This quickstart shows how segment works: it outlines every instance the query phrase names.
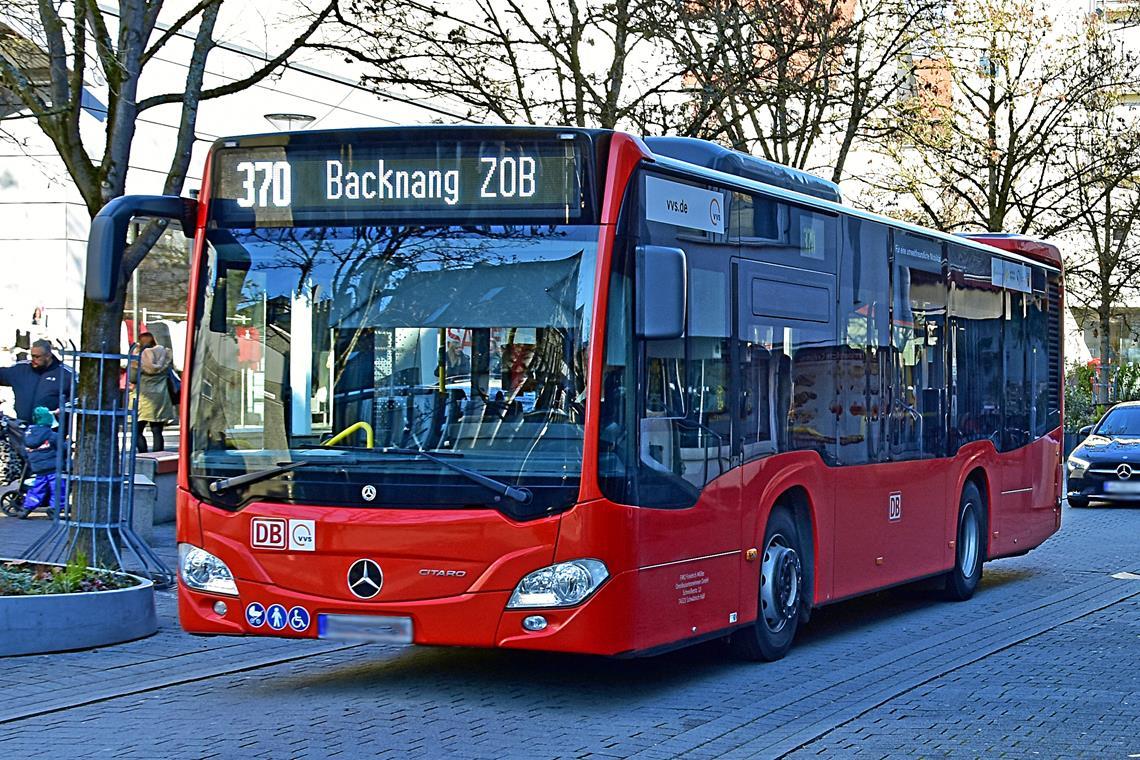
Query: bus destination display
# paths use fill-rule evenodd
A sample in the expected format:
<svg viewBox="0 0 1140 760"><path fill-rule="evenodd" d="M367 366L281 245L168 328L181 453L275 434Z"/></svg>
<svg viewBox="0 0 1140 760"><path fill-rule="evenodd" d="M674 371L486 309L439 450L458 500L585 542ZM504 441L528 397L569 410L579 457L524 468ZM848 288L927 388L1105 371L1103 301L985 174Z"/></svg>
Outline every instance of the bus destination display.
<svg viewBox="0 0 1140 760"><path fill-rule="evenodd" d="M220 150L215 159L212 217L223 225L274 225L309 222L393 220L398 218L479 218L512 217L568 223L581 215L583 201L579 150L573 141L560 140L455 141L401 142L237 148Z"/></svg>

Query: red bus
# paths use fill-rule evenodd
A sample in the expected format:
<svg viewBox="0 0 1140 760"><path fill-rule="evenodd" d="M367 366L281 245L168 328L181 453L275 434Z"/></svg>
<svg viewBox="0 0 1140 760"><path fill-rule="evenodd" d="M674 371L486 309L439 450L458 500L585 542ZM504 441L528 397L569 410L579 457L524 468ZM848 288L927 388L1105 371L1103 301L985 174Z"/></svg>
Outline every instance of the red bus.
<svg viewBox="0 0 1140 760"><path fill-rule="evenodd" d="M89 293L107 293L127 218L146 215L178 218L195 235L177 512L180 622L189 633L339 638L620 655L645 654L723 636L746 658L782 657L815 607L917 579L941 577L948 597L967 600L977 588L985 560L1025 553L1059 528L1061 485L1061 261L1055 246L1014 236L949 236L844 206L834 184L695 139L636 137L614 131L523 127L418 127L223 138L210 151L201 198L127 197L108 205L92 230Z"/></svg>

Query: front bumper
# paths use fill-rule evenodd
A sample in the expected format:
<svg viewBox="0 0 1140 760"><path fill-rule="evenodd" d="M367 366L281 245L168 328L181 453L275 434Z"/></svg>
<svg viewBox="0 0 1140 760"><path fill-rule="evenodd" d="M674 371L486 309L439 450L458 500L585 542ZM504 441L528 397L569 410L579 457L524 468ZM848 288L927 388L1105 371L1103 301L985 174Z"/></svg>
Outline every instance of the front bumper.
<svg viewBox="0 0 1140 760"><path fill-rule="evenodd" d="M1127 480L1121 480L1111 473L1104 473L1090 470L1080 477L1069 476L1066 485L1066 491L1068 496L1102 501L1123 503L1140 502L1140 477L1135 476Z"/></svg>
<svg viewBox="0 0 1140 760"><path fill-rule="evenodd" d="M352 602L302 594L271 585L238 579L238 598L203 593L178 585L180 625L189 633L213 635L262 635L293 638L319 638L320 615L351 615L411 618L414 645L430 645L516 648L607 655L626 653L632 648L625 622L627 615L617 615L632 591L632 573L611 577L586 601L574 608L506 610L510 591L466 593L437 599L388 603ZM251 626L246 612L252 603L266 612L278 605L287 613L300 606L309 624L299 630L288 624L274 629L267 621ZM523 628L523 619L535 615L543 615L548 623L544 630L532 632ZM214 608L218 601L225 602L226 612L220 615Z"/></svg>

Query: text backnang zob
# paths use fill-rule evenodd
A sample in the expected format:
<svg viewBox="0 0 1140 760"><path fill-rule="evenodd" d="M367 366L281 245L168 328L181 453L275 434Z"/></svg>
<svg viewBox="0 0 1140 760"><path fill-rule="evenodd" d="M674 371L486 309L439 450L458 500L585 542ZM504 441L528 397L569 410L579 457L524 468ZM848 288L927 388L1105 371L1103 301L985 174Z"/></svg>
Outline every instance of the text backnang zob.
<svg viewBox="0 0 1140 760"><path fill-rule="evenodd" d="M459 169L443 170L395 169L387 167L384 159L377 159L375 171L357 171L346 168L341 160L326 160L326 199L331 200L440 200L452 207L460 202L461 177ZM533 197L536 189L536 161L530 157L479 157L479 195L481 199Z"/></svg>

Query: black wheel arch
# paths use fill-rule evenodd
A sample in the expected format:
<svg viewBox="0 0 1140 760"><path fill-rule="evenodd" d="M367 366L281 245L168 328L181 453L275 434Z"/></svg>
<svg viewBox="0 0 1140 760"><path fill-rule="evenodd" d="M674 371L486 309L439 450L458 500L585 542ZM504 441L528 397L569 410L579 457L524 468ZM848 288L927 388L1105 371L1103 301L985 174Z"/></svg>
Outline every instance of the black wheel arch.
<svg viewBox="0 0 1140 760"><path fill-rule="evenodd" d="M814 604L815 554L815 527L810 496L804 486L794 486L782 492L773 503L772 511L783 508L790 512L799 538L804 578L805 603L801 605L800 618L801 624L809 621Z"/></svg>
<svg viewBox="0 0 1140 760"><path fill-rule="evenodd" d="M981 544L981 555L980 560L983 562L988 560L990 555L990 542L992 534L991 528L992 522L992 501L990 497L989 477L984 468L980 465L971 470L963 482L963 490L966 484L972 483L978 490L984 505L982 531L983 529L983 540ZM957 521L957 512L955 517Z"/></svg>

